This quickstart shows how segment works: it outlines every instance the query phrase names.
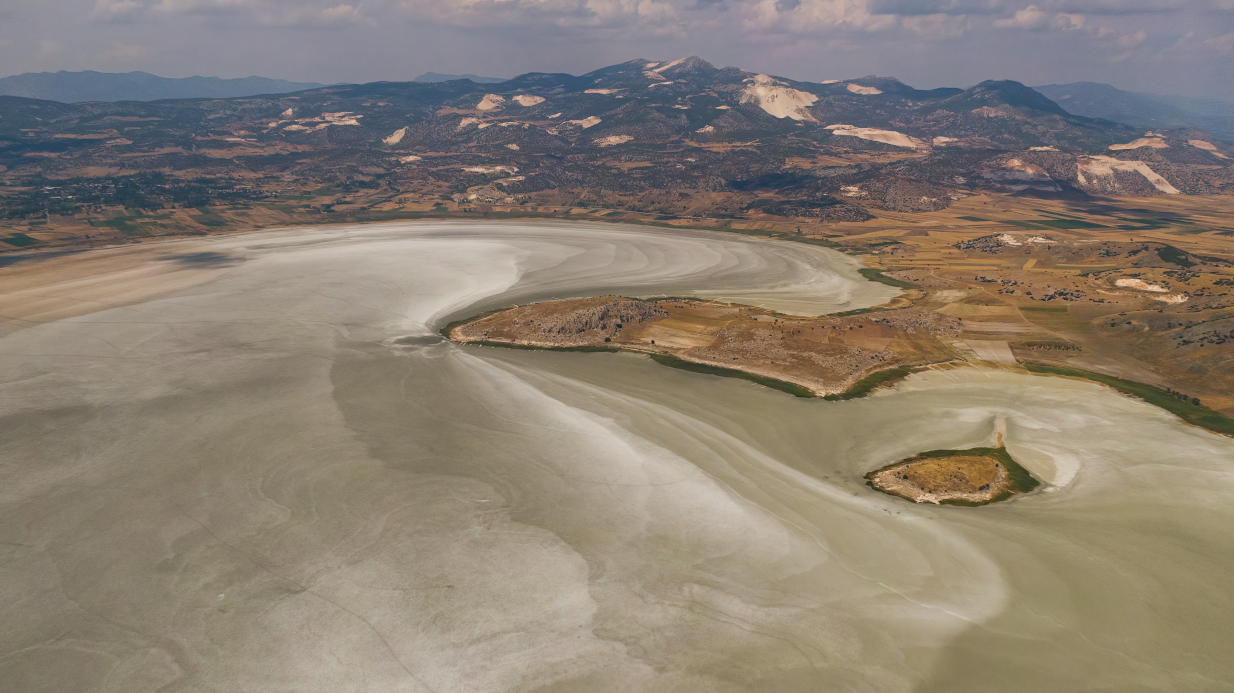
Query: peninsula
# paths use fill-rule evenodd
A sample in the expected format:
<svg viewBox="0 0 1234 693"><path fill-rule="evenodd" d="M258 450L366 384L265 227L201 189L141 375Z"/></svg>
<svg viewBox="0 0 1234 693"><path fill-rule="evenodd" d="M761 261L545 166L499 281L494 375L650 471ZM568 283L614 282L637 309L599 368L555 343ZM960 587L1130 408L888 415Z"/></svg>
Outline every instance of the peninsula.
<svg viewBox="0 0 1234 693"><path fill-rule="evenodd" d="M724 375L739 373L751 379L803 396L841 397L867 377L898 369L906 375L908 368L957 359L948 342L961 334L961 319L913 307L843 315L812 317L790 316L755 307L686 299L639 300L616 295L545 302L498 311L447 328L447 336L459 342L535 348L585 350L624 350L648 353L660 363Z"/></svg>

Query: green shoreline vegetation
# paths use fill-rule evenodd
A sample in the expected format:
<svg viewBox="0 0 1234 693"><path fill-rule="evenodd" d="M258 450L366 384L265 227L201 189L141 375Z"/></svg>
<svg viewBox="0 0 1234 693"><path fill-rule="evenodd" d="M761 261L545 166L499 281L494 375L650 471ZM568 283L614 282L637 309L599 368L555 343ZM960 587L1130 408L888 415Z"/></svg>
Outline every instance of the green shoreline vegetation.
<svg viewBox="0 0 1234 693"><path fill-rule="evenodd" d="M767 387L785 392L801 398L816 398L816 394L808 388L792 383L739 370L697 363L681 359L665 354L650 354L651 359L662 365L693 372L747 380Z"/></svg>
<svg viewBox="0 0 1234 693"><path fill-rule="evenodd" d="M864 397L875 390L884 385L904 379L915 371L907 366L900 366L878 371L859 380L845 392L824 396L823 399L830 401L839 401Z"/></svg>
<svg viewBox="0 0 1234 693"><path fill-rule="evenodd" d="M1030 373L1053 375L1083 379L1099 383L1140 399L1166 410L1188 423L1222 435L1234 436L1234 420L1204 406L1182 399L1164 389L1151 385L1081 369L1030 362L1024 362L1024 366Z"/></svg>
<svg viewBox="0 0 1234 693"><path fill-rule="evenodd" d="M977 507L1007 500L1015 495L1029 492L1040 486L1041 482L1034 477L1014 460L1004 447L978 447L959 450L936 450L919 453L912 457L867 473L864 477L871 488L888 495L916 502L914 499L874 485L873 478L879 473L924 459L957 456L981 456L993 458L1002 464L1008 473L1008 486L1006 490L986 501L971 501L963 499L941 499L938 504L966 507Z"/></svg>
<svg viewBox="0 0 1234 693"><path fill-rule="evenodd" d="M508 348L520 350L539 351L580 352L595 353L599 352L608 353L620 353L622 348L592 345L570 346L547 346L483 340L464 342L471 345Z"/></svg>
<svg viewBox="0 0 1234 693"><path fill-rule="evenodd" d="M733 369L696 363L668 355L652 353L647 355L658 364L692 372L746 380L802 398L817 398L816 394L807 388L793 383ZM603 353L619 353L623 351L634 353L646 353L639 351L623 349L618 347L587 345L579 346L546 346L482 340L461 342L469 345L499 347L519 350L540 351Z"/></svg>
<svg viewBox="0 0 1234 693"><path fill-rule="evenodd" d="M904 281L885 276L879 268L864 267L857 270L860 275L868 280L884 284L896 288L905 290L920 289L917 285Z"/></svg>
<svg viewBox="0 0 1234 693"><path fill-rule="evenodd" d="M1234 437L1234 419L1156 386L1081 369L1025 361L1022 365L1029 373L1083 379L1107 386L1170 412L1185 422L1218 434ZM862 398L881 387L904 379L921 369L906 366L899 366L875 372L861 379L844 392L820 397L807 388L789 382L728 368L695 363L665 354L650 354L651 358L662 365L698 373L743 379L803 398L819 398L829 401L840 401ZM616 353L624 350L617 347L591 345L566 347L541 346L490 341L474 341L464 343L527 350ZM507 309L503 308L484 312L468 318L451 322L440 330L440 334L449 339L451 330ZM699 300L686 297L675 297L670 300Z"/></svg>

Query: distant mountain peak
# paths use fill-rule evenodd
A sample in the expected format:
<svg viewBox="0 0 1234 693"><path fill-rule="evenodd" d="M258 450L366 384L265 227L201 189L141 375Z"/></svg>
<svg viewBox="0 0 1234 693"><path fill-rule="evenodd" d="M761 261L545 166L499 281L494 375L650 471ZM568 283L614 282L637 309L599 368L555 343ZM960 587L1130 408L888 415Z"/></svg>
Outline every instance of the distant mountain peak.
<svg viewBox="0 0 1234 693"><path fill-rule="evenodd" d="M990 106L995 107L1004 105L1021 109L1027 109L1064 116L1071 115L1059 105L1035 90L1019 82L1011 80L986 80L947 100L968 107Z"/></svg>
<svg viewBox="0 0 1234 693"><path fill-rule="evenodd" d="M1121 90L1108 84L1089 82L1038 86L1034 89L1064 107L1067 111L1076 115L1125 123L1136 127L1173 129L1196 127L1210 132L1222 139L1234 141L1234 110L1230 103L1217 100L1158 95Z"/></svg>
<svg viewBox="0 0 1234 693"><path fill-rule="evenodd" d="M661 74L687 75L692 74L712 73L717 71L714 65L697 56L692 56L668 63L654 69Z"/></svg>
<svg viewBox="0 0 1234 693"><path fill-rule="evenodd" d="M448 74L432 72L427 72L412 80L418 83L436 83L466 79L478 84L489 84L506 82L508 80L504 78L499 78L480 76L472 74Z"/></svg>
<svg viewBox="0 0 1234 693"><path fill-rule="evenodd" d="M843 80L844 84L855 84L859 86L872 87L884 93L894 93L911 92L916 90L893 77L882 77L875 75L866 75L868 76L853 79Z"/></svg>

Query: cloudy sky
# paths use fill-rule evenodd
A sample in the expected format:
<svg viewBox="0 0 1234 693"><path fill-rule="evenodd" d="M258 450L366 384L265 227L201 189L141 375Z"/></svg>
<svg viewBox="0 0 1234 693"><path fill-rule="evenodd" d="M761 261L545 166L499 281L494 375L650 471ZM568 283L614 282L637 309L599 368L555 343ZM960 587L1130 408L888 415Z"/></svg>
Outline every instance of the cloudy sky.
<svg viewBox="0 0 1234 693"><path fill-rule="evenodd" d="M425 71L511 76L529 70L580 73L637 57L666 61L695 53L714 63L812 81L877 74L895 76L917 87L966 86L988 78L1011 78L1034 85L1091 80L1139 91L1234 98L1234 0L693 0L3 0L0 4L0 70L7 74L52 70L147 71L167 76L262 76L318 82L408 80Z"/></svg>

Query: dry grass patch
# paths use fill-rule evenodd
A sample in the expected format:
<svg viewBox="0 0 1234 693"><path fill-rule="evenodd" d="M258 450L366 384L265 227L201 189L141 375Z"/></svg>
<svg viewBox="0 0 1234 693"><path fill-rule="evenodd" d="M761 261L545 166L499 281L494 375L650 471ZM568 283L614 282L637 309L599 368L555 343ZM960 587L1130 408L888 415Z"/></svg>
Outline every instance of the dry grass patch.
<svg viewBox="0 0 1234 693"><path fill-rule="evenodd" d="M971 506L977 506L1005 500L1015 495L1033 490L1041 483L1014 461L1004 447L959 450L940 450L921 453L911 458L869 473L865 477L873 488L882 492L916 502Z"/></svg>

